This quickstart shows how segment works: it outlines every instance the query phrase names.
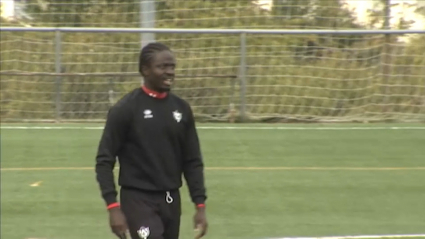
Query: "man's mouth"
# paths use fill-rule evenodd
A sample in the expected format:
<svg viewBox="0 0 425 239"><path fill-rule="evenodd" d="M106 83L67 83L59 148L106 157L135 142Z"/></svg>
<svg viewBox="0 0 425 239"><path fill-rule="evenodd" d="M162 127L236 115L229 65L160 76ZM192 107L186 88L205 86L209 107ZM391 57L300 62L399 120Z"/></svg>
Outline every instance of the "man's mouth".
<svg viewBox="0 0 425 239"><path fill-rule="evenodd" d="M165 79L164 82L165 85L170 86L172 85L173 80L171 79Z"/></svg>

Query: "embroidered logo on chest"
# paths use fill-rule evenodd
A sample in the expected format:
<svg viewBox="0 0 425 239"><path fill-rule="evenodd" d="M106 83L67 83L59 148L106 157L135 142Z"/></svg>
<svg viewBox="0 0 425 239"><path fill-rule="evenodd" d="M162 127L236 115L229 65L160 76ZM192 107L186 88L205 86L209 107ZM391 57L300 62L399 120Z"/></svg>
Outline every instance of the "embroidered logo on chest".
<svg viewBox="0 0 425 239"><path fill-rule="evenodd" d="M142 239L146 239L148 238L150 234L150 230L149 227L144 227L142 226L137 232L138 236Z"/></svg>
<svg viewBox="0 0 425 239"><path fill-rule="evenodd" d="M174 111L173 110L173 115L174 119L178 122L180 122L182 118L182 113L178 112L178 110Z"/></svg>
<svg viewBox="0 0 425 239"><path fill-rule="evenodd" d="M145 120L147 118L153 118L153 115L151 110L147 109L145 110L144 111L144 116Z"/></svg>

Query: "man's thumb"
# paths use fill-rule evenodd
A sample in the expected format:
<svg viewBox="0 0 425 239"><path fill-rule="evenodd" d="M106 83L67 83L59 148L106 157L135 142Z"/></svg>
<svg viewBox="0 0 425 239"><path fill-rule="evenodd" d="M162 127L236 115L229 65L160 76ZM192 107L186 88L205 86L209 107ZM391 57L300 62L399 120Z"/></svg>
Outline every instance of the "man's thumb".
<svg viewBox="0 0 425 239"><path fill-rule="evenodd" d="M201 234L199 225L200 224L196 225L195 226L195 230L194 228L195 235L195 239L199 239L200 237L200 232Z"/></svg>

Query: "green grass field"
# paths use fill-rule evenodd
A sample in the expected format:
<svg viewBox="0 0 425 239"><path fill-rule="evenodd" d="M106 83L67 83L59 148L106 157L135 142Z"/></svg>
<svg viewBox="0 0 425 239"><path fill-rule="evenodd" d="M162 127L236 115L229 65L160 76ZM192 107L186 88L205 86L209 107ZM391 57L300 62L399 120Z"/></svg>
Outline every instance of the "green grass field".
<svg viewBox="0 0 425 239"><path fill-rule="evenodd" d="M209 198L207 211L210 227L207 239L255 239L273 237L309 237L351 235L425 234L425 125L387 125L383 124L349 125L297 125L280 125L299 128L285 129L199 129L206 166L206 180ZM1 133L1 238L8 239L42 238L49 239L115 239L109 230L107 214L95 178L93 166L101 129L10 129L3 123ZM181 239L193 239L192 218L194 211L185 186L182 190L184 212L181 228ZM373 129L374 127L422 127L415 129ZM243 125L247 127L275 127L279 125ZM341 131L332 128L317 130L317 127L342 127ZM42 126L72 126L77 127L94 125L49 125ZM371 129L359 129L346 127L366 127ZM37 182L42 182L36 187L30 185Z"/></svg>

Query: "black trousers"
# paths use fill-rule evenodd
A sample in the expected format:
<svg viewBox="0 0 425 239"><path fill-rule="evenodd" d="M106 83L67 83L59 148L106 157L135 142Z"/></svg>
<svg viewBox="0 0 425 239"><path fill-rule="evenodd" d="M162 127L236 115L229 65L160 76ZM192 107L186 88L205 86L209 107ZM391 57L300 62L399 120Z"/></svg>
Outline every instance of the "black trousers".
<svg viewBox="0 0 425 239"><path fill-rule="evenodd" d="M120 196L121 208L126 218L130 233L132 239L178 239L179 237L181 212L181 200L179 190L164 192L154 192L142 191L135 189L125 188L121 188Z"/></svg>

